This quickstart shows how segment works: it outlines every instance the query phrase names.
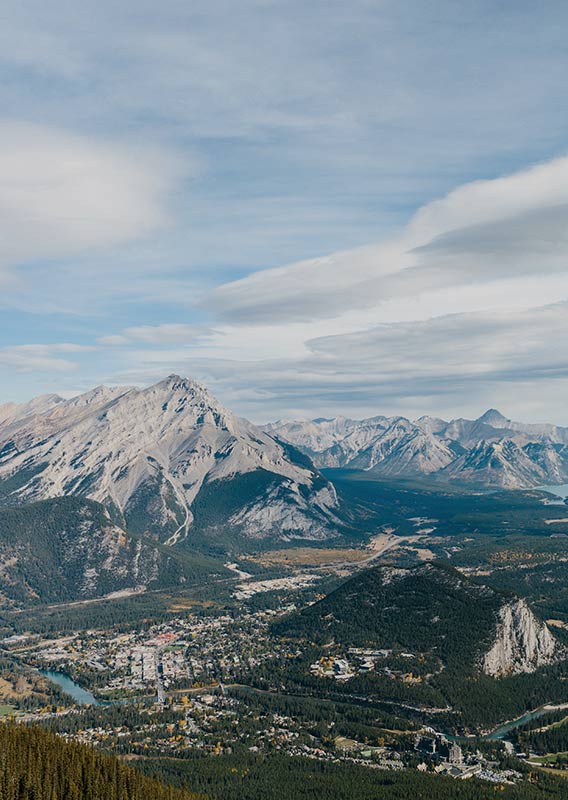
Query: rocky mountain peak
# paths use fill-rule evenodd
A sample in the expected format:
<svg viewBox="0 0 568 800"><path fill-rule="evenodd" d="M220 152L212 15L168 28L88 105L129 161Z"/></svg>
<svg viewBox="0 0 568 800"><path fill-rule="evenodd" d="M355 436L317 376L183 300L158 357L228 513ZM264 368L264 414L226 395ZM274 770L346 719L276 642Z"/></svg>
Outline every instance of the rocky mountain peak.
<svg viewBox="0 0 568 800"><path fill-rule="evenodd" d="M477 422L497 427L506 427L510 421L495 408L490 408L481 416L477 420Z"/></svg>

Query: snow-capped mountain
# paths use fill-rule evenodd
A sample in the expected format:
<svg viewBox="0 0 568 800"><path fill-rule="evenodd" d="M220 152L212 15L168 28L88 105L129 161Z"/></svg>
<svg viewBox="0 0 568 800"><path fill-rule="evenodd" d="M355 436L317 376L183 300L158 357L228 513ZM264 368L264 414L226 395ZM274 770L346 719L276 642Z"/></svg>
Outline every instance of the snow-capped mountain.
<svg viewBox="0 0 568 800"><path fill-rule="evenodd" d="M22 504L37 499L78 495L94 499L117 514L133 532L152 534L162 542L173 545L195 535L235 532L258 538L326 538L336 534L338 501L332 485L301 455L257 427L226 410L201 384L173 375L148 388L99 388L71 400L55 400L44 412L11 418L0 424L0 484L10 488L3 493L6 502Z"/></svg>
<svg viewBox="0 0 568 800"><path fill-rule="evenodd" d="M270 426L271 433L289 441L308 455L317 466L365 470L389 477L427 475L446 481L457 481L506 488L526 488L545 484L561 483L568 480L568 429L546 424L528 424L513 422L493 408L475 420L459 419L448 421L426 415L412 422L404 417L375 417L358 421L344 418L278 423Z"/></svg>

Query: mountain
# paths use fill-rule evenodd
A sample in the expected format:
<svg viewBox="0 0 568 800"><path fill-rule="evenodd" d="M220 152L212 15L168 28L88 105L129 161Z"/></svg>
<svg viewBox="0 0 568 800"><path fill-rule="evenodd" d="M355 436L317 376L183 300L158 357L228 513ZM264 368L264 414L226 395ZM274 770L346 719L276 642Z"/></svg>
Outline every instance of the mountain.
<svg viewBox="0 0 568 800"><path fill-rule="evenodd" d="M0 404L0 424L14 423L31 416L44 413L50 410L57 405L64 402L63 398L55 394L45 394L37 397L26 403L12 403Z"/></svg>
<svg viewBox="0 0 568 800"><path fill-rule="evenodd" d="M11 413L0 426L0 501L5 505L20 505L43 499L66 496L85 497L101 503L132 533L152 537L170 546L204 537L213 542L224 536L242 536L249 539L324 539L338 535L338 501L333 487L301 453L225 409L201 384L173 375L147 389L100 387L70 400L59 399L32 411Z"/></svg>
<svg viewBox="0 0 568 800"><path fill-rule="evenodd" d="M320 467L338 467L343 466L359 454L362 450L388 427L389 421L387 417L379 416L359 421L343 417L328 419L320 418L312 421L280 422L269 424L264 429L271 434L290 442L307 454Z"/></svg>
<svg viewBox="0 0 568 800"><path fill-rule="evenodd" d="M513 489L522 486L530 486L544 484L548 478L546 471L517 444L511 439L506 438L494 442L480 441L470 450L455 460L445 471L446 476L464 481L469 480L475 482L481 480L490 485Z"/></svg>
<svg viewBox="0 0 568 800"><path fill-rule="evenodd" d="M66 497L43 501L16 508L0 509L0 606L52 603L91 599L115 592L180 585L198 580L205 581L214 573L225 572L218 563L206 557L177 552L147 539L132 536L124 528L112 521L107 511L99 503L81 498Z"/></svg>
<svg viewBox="0 0 568 800"><path fill-rule="evenodd" d="M351 468L370 470L388 476L427 474L442 469L453 461L455 455L444 443L431 434L418 429L411 423L403 418L397 418L364 449L348 463Z"/></svg>
<svg viewBox="0 0 568 800"><path fill-rule="evenodd" d="M464 446L469 447L481 440L496 441L505 438L511 438L519 444L524 445L529 442L539 442L548 441L558 444L568 444L568 429L545 423L540 424L515 422L507 418L496 409L490 409L474 420L459 418L437 426L436 434L440 437L458 442ZM424 417L421 421L429 421L433 418ZM441 419L435 421L442 423Z"/></svg>
<svg viewBox="0 0 568 800"><path fill-rule="evenodd" d="M568 428L545 424L514 423L495 409L490 409L477 419L471 420L460 418L449 421L427 416L411 421L403 417L375 417L358 421L345 418L277 423L270 425L270 433L289 441L309 456L316 466L363 470L385 477L406 477L429 476L435 480L512 489L525 488L568 481Z"/></svg>
<svg viewBox="0 0 568 800"><path fill-rule="evenodd" d="M490 587L473 582L450 566L429 563L410 568L376 567L355 575L320 601L278 623L275 628L280 635L309 639L321 644L332 642L347 646L379 648L435 656L441 660L441 671L457 671L465 674L482 673L493 676L531 672L554 661L562 655L560 646L545 624L536 617L524 601L498 593Z"/></svg>

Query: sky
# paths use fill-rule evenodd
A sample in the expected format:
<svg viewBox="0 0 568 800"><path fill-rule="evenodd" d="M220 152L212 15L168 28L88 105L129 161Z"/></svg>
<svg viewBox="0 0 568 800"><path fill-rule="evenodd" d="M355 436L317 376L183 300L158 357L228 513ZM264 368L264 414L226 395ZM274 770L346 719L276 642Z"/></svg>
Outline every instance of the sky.
<svg viewBox="0 0 568 800"><path fill-rule="evenodd" d="M69 396L102 384L147 385L173 372L205 382L224 404L255 421L338 415L477 416L491 406L516 419L568 424L568 108L566 101L568 5L561 1L421 0L256 0L68 1L5 3L0 13L0 402L22 401L47 391Z"/></svg>

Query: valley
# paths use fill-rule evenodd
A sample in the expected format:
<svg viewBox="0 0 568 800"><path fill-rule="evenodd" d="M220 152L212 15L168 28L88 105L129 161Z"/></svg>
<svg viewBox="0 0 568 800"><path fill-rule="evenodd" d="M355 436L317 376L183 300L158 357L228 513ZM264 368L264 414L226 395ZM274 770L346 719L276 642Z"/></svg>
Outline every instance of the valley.
<svg viewBox="0 0 568 800"><path fill-rule="evenodd" d="M533 775L545 756L560 776L567 744L561 712L568 701L568 537L563 533L562 490L543 482L551 473L513 469L518 487L510 487L512 447L474 477L440 479L442 453L476 453L475 437L482 434L493 448L505 435L534 460L534 439L543 436L561 459L565 445L563 429L521 427L490 411L476 422L419 420L420 436L404 420L314 421L307 437L305 426L258 428L226 411L202 386L174 375L145 390L99 388L72 400L49 397L22 408L11 407L0 426L0 716L47 728L63 738L128 758L137 769L196 791L226 791L226 770L259 770L258 778L314 765L333 782L365 787L368 775L378 773L401 785L433 781L441 796L455 797L462 780L474 780L480 798L492 786L519 797L532 797ZM553 776L537 772L550 797L562 796ZM362 455L345 461L348 444Z"/></svg>

